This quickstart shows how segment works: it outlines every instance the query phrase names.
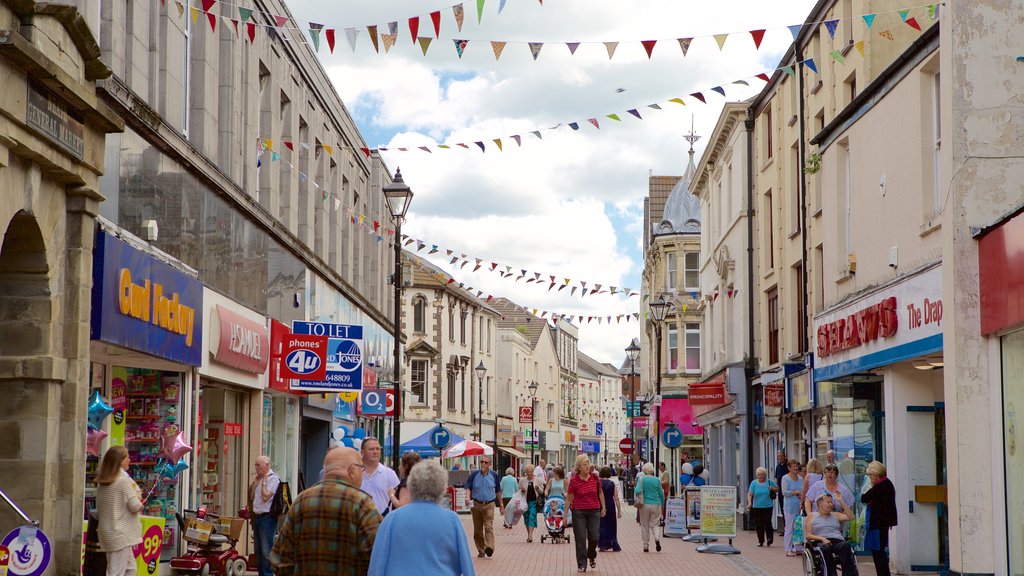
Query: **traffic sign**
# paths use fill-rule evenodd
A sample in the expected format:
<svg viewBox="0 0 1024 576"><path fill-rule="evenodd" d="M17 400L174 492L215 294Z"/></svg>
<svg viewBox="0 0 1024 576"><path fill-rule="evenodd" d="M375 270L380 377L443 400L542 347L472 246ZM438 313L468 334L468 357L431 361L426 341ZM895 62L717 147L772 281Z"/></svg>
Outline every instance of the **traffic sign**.
<svg viewBox="0 0 1024 576"><path fill-rule="evenodd" d="M670 449L674 449L681 445L683 438L681 431L676 426L668 426L663 432L661 437L663 445Z"/></svg>
<svg viewBox="0 0 1024 576"><path fill-rule="evenodd" d="M598 436L603 436L603 424L602 422L598 422L596 423L595 424L595 434Z"/></svg>
<svg viewBox="0 0 1024 576"><path fill-rule="evenodd" d="M451 442L451 432L446 428L442 426L438 426L430 431L429 439L431 446L439 450L446 448Z"/></svg>
<svg viewBox="0 0 1024 576"><path fill-rule="evenodd" d="M635 444L631 438L625 438L620 441L619 446L620 452L626 455L632 454L635 448Z"/></svg>

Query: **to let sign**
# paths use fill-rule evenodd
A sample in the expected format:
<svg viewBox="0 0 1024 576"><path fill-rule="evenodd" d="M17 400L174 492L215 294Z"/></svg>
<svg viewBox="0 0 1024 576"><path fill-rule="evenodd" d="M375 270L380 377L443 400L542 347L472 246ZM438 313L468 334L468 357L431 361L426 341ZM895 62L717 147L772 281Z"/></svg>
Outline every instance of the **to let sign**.
<svg viewBox="0 0 1024 576"><path fill-rule="evenodd" d="M532 406L519 406L519 423L529 424L533 424L533 417Z"/></svg>

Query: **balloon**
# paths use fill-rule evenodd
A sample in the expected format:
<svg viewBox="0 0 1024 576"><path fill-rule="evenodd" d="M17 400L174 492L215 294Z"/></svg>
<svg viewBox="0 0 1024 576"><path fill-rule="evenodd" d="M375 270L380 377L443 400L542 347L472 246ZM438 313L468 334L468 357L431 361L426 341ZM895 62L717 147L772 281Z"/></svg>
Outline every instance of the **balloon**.
<svg viewBox="0 0 1024 576"><path fill-rule="evenodd" d="M705 481L710 480L710 471L706 469L705 469L700 476L700 478L704 479Z"/></svg>
<svg viewBox="0 0 1024 576"><path fill-rule="evenodd" d="M170 479L174 477L173 468L168 461L161 460L153 470L163 478L167 478Z"/></svg>
<svg viewBox="0 0 1024 576"><path fill-rule="evenodd" d="M703 486L706 482L704 478L698 476L693 479L693 484L696 486Z"/></svg>
<svg viewBox="0 0 1024 576"><path fill-rule="evenodd" d="M682 473L688 475L692 475L693 473L693 467L691 463L687 462L687 463L682 464L681 469Z"/></svg>
<svg viewBox="0 0 1024 576"><path fill-rule="evenodd" d="M343 446L344 446L352 448L353 446L353 440L352 438L348 438L346 437L341 440Z"/></svg>
<svg viewBox="0 0 1024 576"><path fill-rule="evenodd" d="M694 467L695 467L702 464L702 463L700 460L696 459L694 460L693 460L689 463Z"/></svg>
<svg viewBox="0 0 1024 576"><path fill-rule="evenodd" d="M698 463L694 466L693 467L693 475L699 477L701 476L704 471L705 470L703 465Z"/></svg>
<svg viewBox="0 0 1024 576"><path fill-rule="evenodd" d="M341 441L347 434L347 429L343 426L338 426L332 434L332 438L337 441Z"/></svg>
<svg viewBox="0 0 1024 576"><path fill-rule="evenodd" d="M359 428L354 431L353 436L355 438L360 439L364 439L366 436L365 430Z"/></svg>
<svg viewBox="0 0 1024 576"><path fill-rule="evenodd" d="M691 482L693 478L691 474L690 474L685 473L680 475L680 483L684 486L689 485Z"/></svg>
<svg viewBox="0 0 1024 576"><path fill-rule="evenodd" d="M185 438L185 432L180 432L176 434L168 434L163 437L160 450L157 455L172 462L177 462L186 454L194 450L187 442Z"/></svg>
<svg viewBox="0 0 1024 576"><path fill-rule="evenodd" d="M352 446L350 446L356 450L361 450L361 445L364 439L356 438L352 440Z"/></svg>
<svg viewBox="0 0 1024 576"><path fill-rule="evenodd" d="M179 459L179 461L171 467L172 473L171 478L177 478L183 471L188 469L189 467L183 459Z"/></svg>
<svg viewBox="0 0 1024 576"><path fill-rule="evenodd" d="M87 454L89 455L98 457L100 444L109 434L101 429L89 427L87 431Z"/></svg>
<svg viewBox="0 0 1024 576"><path fill-rule="evenodd" d="M99 390L94 390L88 404L88 426L98 430L103 428L102 424L108 415L114 411L112 407L102 399Z"/></svg>

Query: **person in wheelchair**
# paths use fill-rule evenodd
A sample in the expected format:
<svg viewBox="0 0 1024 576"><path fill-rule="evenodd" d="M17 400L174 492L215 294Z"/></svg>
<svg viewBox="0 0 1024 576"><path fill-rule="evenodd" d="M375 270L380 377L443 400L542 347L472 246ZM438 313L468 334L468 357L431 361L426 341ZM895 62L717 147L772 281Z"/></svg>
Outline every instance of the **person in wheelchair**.
<svg viewBox="0 0 1024 576"><path fill-rule="evenodd" d="M853 549L843 536L841 523L852 520L853 513L838 493L833 494L825 493L818 497L816 504L817 512L810 515L807 519L805 527L805 537L808 543L817 542L821 555L825 562L827 576L837 576L837 561L841 568L844 576L859 576ZM834 506L833 497L842 510L838 512L833 511Z"/></svg>

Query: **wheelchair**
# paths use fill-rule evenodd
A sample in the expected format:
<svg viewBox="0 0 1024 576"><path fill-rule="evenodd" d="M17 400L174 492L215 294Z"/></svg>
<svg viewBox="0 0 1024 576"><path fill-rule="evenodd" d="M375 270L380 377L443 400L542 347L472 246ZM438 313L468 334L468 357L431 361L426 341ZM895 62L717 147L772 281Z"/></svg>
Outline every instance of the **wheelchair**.
<svg viewBox="0 0 1024 576"><path fill-rule="evenodd" d="M826 559L826 552L821 548L822 543L815 541L808 541L804 543L804 549L802 558L803 576L827 576L827 561L830 560L836 565L837 573L842 573L842 565L837 555L833 553L830 558ZM843 576L859 576L856 572L853 574L843 574Z"/></svg>

